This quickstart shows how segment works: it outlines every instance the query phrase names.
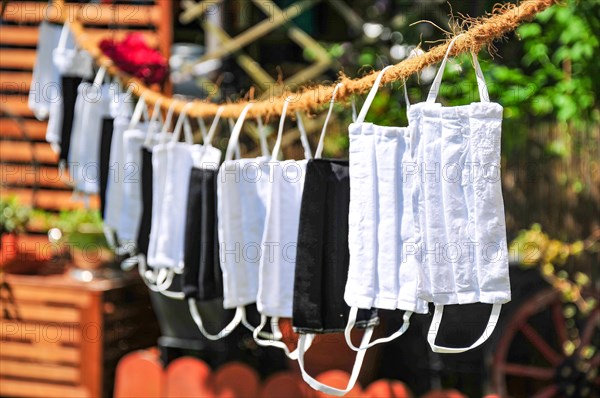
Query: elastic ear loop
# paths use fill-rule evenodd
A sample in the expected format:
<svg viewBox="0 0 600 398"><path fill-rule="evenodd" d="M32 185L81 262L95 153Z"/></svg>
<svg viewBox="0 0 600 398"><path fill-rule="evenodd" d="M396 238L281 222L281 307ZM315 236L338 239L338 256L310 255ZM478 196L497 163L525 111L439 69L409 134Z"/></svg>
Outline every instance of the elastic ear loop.
<svg viewBox="0 0 600 398"><path fill-rule="evenodd" d="M342 83L338 83L333 90L332 95L330 102L330 106L323 126L318 145L315 154L315 159L319 159L322 157L322 153L324 148L324 140L326 133L327 128L333 109L335 102L335 98L337 93L339 89L342 85ZM352 97L353 113L353 119L355 119L355 114L354 97Z"/></svg>
<svg viewBox="0 0 600 398"><path fill-rule="evenodd" d="M367 349L379 344L391 341L404 334L410 325L410 318L414 312L411 311L405 311L403 318L403 324L396 332L389 336L377 339L367 344L361 343L360 347L356 347L351 340L351 332L355 325L358 313L358 307L353 306L350 310L348 321L344 331L344 334L347 345L353 350L359 352ZM374 85L369 93L364 105L359 116L360 122L364 121L367 112L379 88L379 85L384 74L390 67L389 66L380 71ZM410 107L410 103L407 91L406 82L404 82L404 94L408 109Z"/></svg>
<svg viewBox="0 0 600 398"><path fill-rule="evenodd" d="M312 153L309 142L307 133L305 128L299 111L296 111L297 124L299 132L300 132L300 138L304 151L304 155L305 159L311 159L312 157Z"/></svg>
<svg viewBox="0 0 600 398"><path fill-rule="evenodd" d="M161 144L165 144L167 140L168 132L168 130L171 124L175 108L177 102L176 100L172 100L167 112L166 118L160 133L159 142Z"/></svg>
<svg viewBox="0 0 600 398"><path fill-rule="evenodd" d="M205 143L207 136L207 128L204 119L201 117L197 117L197 120L201 133L203 145Z"/></svg>
<svg viewBox="0 0 600 398"><path fill-rule="evenodd" d="M206 136L203 141L205 145L212 145L212 140L213 140L217 130L221 116L224 110L224 106L219 106L216 113L211 125L211 126Z"/></svg>
<svg viewBox="0 0 600 398"><path fill-rule="evenodd" d="M298 343L298 362L302 375L304 381L314 389L330 395L339 396L343 396L354 388L360 372L367 350L362 348L356 355L355 362L352 369L350 378L345 389L339 389L324 384L318 381L308 374L305 369L304 358L304 354L308 348L307 343L314 339L314 334L301 334ZM372 336L374 328L373 326L366 328L361 341L361 347L367 344L370 340Z"/></svg>
<svg viewBox="0 0 600 398"><path fill-rule="evenodd" d="M277 138L271 155L272 159L276 160L279 154L283 133L285 123L285 119L288 107L292 97L287 97L284 102L282 109L280 121L279 125Z"/></svg>
<svg viewBox="0 0 600 398"><path fill-rule="evenodd" d="M61 30L61 34L57 45L57 49L66 49L66 46L68 41L68 37L71 32L69 22L65 22Z"/></svg>
<svg viewBox="0 0 600 398"><path fill-rule="evenodd" d="M180 113L171 138L171 142L174 143L178 142L180 138L182 127L184 131L185 140L187 144L193 144L193 136L190 123L187 117L187 111L193 107L194 103L189 102L185 104Z"/></svg>
<svg viewBox="0 0 600 398"><path fill-rule="evenodd" d="M197 306L196 299L192 298L188 298L188 305L192 318L196 324L199 330L205 338L212 341L216 341L228 336L240 323L245 316L245 308L242 306L237 307L233 318L221 331L216 334L210 334L205 328L203 324L202 318L198 310Z"/></svg>
<svg viewBox="0 0 600 398"><path fill-rule="evenodd" d="M229 124L231 129L231 133L226 151L225 161L232 161L235 153L239 159L239 147L238 142L242 127L248 112L253 105L253 103L248 103L243 109L235 123L229 118ZM253 332L256 329L247 320L245 308L244 306L238 306L236 309L236 316L241 313L241 319L240 321L244 327ZM266 338L273 338L273 336L267 333L260 334Z"/></svg>
<svg viewBox="0 0 600 398"><path fill-rule="evenodd" d="M437 72L429 92L426 102L431 103L435 102L439 92L443 75L448 58L455 42L462 34L460 34L452 39L444 57ZM476 54L472 51L472 58L477 80L479 94L481 102L489 102L489 95L486 83Z"/></svg>
<svg viewBox="0 0 600 398"><path fill-rule="evenodd" d="M271 317L271 326L273 333L273 338L271 339L264 340L259 337L267 321L267 316L261 314L261 320L260 324L253 332L253 338L258 345L265 347L275 347L283 350L285 354L289 359L296 360L298 359L300 346L298 345L296 349L290 352L288 347L284 342L280 341L283 337L278 325L279 317ZM314 339L314 335L309 338L306 350L311 346Z"/></svg>
<svg viewBox="0 0 600 398"><path fill-rule="evenodd" d="M99 87L103 84L102 83L104 80L106 73L107 68L103 65L101 65L97 73L93 82L93 85Z"/></svg>
<svg viewBox="0 0 600 398"><path fill-rule="evenodd" d="M266 156L265 157L269 156L268 144L267 142L265 130L262 120L262 116L257 116L256 119L257 123L257 127L259 138L261 149L262 156Z"/></svg>
<svg viewBox="0 0 600 398"><path fill-rule="evenodd" d="M498 321L500 315L502 304L493 304L490 316L485 329L481 336L471 345L467 347L461 348L439 346L435 344L436 337L442 320L444 305L436 304L434 314L428 333L427 340L433 352L451 354L463 353L479 346L485 342L492 334Z"/></svg>
<svg viewBox="0 0 600 398"><path fill-rule="evenodd" d="M144 91L139 98L135 108L129 124L128 129L131 130L138 126L143 113L145 120L149 120L148 114L148 110L145 98L146 93Z"/></svg>
<svg viewBox="0 0 600 398"><path fill-rule="evenodd" d="M152 115L149 122L144 143L145 148L151 148L153 143L155 131L154 132L154 127L157 123L161 123L162 121L161 107L163 100L160 96L156 101L153 110ZM161 130L165 126L161 126Z"/></svg>

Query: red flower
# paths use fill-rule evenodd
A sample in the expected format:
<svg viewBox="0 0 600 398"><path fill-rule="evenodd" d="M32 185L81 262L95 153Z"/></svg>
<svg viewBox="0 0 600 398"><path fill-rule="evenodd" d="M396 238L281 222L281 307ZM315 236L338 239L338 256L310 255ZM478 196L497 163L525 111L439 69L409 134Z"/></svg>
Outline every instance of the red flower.
<svg viewBox="0 0 600 398"><path fill-rule="evenodd" d="M112 59L116 66L123 71L141 79L147 84L162 83L166 78L168 74L167 62L160 52L149 47L146 43L142 34L136 32L128 35L120 42L110 39L103 39L100 43L99 47L105 55Z"/></svg>

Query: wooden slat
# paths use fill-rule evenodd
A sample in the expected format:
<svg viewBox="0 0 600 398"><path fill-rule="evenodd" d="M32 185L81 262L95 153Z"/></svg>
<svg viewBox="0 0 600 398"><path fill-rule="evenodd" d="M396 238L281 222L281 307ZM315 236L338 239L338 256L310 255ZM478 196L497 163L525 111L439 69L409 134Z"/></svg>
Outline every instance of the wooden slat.
<svg viewBox="0 0 600 398"><path fill-rule="evenodd" d="M32 70L35 63L36 55L36 49L16 49L2 48L0 51L0 68L22 69L27 70Z"/></svg>
<svg viewBox="0 0 600 398"><path fill-rule="evenodd" d="M17 380L0 377L0 395L4 396L46 398L50 397L73 398L83 398L90 397L89 392L84 388L80 386L72 386L51 384Z"/></svg>
<svg viewBox="0 0 600 398"><path fill-rule="evenodd" d="M23 120L22 124L10 118L0 118L0 137L5 138L11 138L26 139L22 131L24 129L29 139L38 141L45 140L47 126L47 122L35 120Z"/></svg>
<svg viewBox="0 0 600 398"><path fill-rule="evenodd" d="M79 370L74 367L33 363L20 362L12 360L4 359L0 363L0 375L7 376L34 379L48 380L56 382L77 383L79 380Z"/></svg>
<svg viewBox="0 0 600 398"><path fill-rule="evenodd" d="M34 161L34 160L40 163L55 164L58 162L58 156L52 149L48 143L33 143L13 141L0 141L0 161L5 162L13 162L30 163Z"/></svg>
<svg viewBox="0 0 600 398"><path fill-rule="evenodd" d="M69 303L81 308L87 308L90 302L90 298L89 294L83 294L79 291L75 290L59 289L52 287L31 286L20 284L11 284L11 290L16 302L23 303Z"/></svg>
<svg viewBox="0 0 600 398"><path fill-rule="evenodd" d="M23 303L18 303L16 308L20 319L26 321L65 323L76 323L81 321L81 310L76 308L59 307L55 306L44 305L40 303L35 304ZM6 320L2 322L12 322L12 320ZM4 315L0 314L3 318Z"/></svg>
<svg viewBox="0 0 600 398"><path fill-rule="evenodd" d="M6 45L23 46L29 46L34 47L37 45L39 34L39 30L37 26L16 26L4 25L0 31L0 44Z"/></svg>
<svg viewBox="0 0 600 398"><path fill-rule="evenodd" d="M28 105L28 94L23 94L19 95L17 94L15 95L4 95L2 101L2 109L6 110L9 114L24 117L29 117L33 116L33 112L31 110Z"/></svg>
<svg viewBox="0 0 600 398"><path fill-rule="evenodd" d="M1 321L0 335L2 338L2 342L7 341L21 341L25 342L33 340L39 341L42 339L47 339L49 343L54 344L61 345L61 343L70 345L79 344L81 341L82 333L81 324L56 323L48 324L43 324L28 322L10 321ZM0 374L4 373L0 368ZM18 309L18 303L16 308Z"/></svg>
<svg viewBox="0 0 600 398"><path fill-rule="evenodd" d="M32 77L30 72L16 72L0 71L0 91L5 92L20 92L24 93L28 95L31 83Z"/></svg>
<svg viewBox="0 0 600 398"><path fill-rule="evenodd" d="M64 347L57 343L43 343L31 344L3 341L0 353L0 358L17 358L27 360L54 362L78 364L80 361L80 353L78 348L74 347Z"/></svg>
<svg viewBox="0 0 600 398"><path fill-rule="evenodd" d="M74 201L70 191L60 191L38 190L34 192L33 190L25 189L2 188L0 192L0 196L4 196L13 195L17 197L23 205L34 206L34 207L49 210L68 210L85 208L85 203L82 201ZM99 199L97 195L90 196L90 207L93 209L99 209Z"/></svg>
<svg viewBox="0 0 600 398"><path fill-rule="evenodd" d="M69 177L66 172L62 172L56 167L51 167L44 166L36 167L32 165L16 165L0 164L0 183L5 185L16 186L30 186L60 189L68 189L70 188L65 181L69 181Z"/></svg>
<svg viewBox="0 0 600 398"><path fill-rule="evenodd" d="M134 26L153 25L158 24L161 18L159 7L150 5L139 5L135 4L129 5L89 4L84 5L68 4L65 11L55 6L49 7L44 3L25 1L20 2L8 2L4 16L4 20L12 22L17 22L38 23L45 19L54 19L63 16L71 20L76 17L85 21L86 25L106 25L113 24Z"/></svg>

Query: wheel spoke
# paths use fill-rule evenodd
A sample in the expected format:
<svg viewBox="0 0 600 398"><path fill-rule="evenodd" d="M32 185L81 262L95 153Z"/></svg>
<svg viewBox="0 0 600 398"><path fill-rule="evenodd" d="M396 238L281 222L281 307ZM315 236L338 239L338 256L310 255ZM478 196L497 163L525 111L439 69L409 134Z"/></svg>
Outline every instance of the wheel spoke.
<svg viewBox="0 0 600 398"><path fill-rule="evenodd" d="M534 366L524 365L511 363L507 363L503 365L503 367L505 373L510 375L523 377L536 379L541 380L550 380L554 376L555 370L551 368L546 368Z"/></svg>
<svg viewBox="0 0 600 398"><path fill-rule="evenodd" d="M564 354L564 348L568 339L567 330L564 315L562 309L562 305L560 301L556 301L556 302L552 304L552 315L553 321L561 350Z"/></svg>
<svg viewBox="0 0 600 398"><path fill-rule="evenodd" d="M520 331L536 348L545 358L551 365L556 366L562 362L563 356L557 352L547 344L545 340L527 323L520 324Z"/></svg>
<svg viewBox="0 0 600 398"><path fill-rule="evenodd" d="M556 395L558 391L558 386L554 385L550 385L550 386L544 388L536 393L533 397L534 398L550 398Z"/></svg>

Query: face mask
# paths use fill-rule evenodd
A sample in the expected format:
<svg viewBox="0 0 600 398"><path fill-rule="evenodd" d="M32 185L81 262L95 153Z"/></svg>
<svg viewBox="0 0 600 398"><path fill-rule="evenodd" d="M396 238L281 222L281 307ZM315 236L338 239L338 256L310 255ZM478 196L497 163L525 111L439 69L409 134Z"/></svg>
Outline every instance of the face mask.
<svg viewBox="0 0 600 398"><path fill-rule="evenodd" d="M257 308L261 316L261 323L253 332L255 341L262 346L273 346L282 349L289 358L297 359L297 350L291 353L286 344L279 341L281 334L278 325L279 317L291 318L293 310L293 292L299 217L307 160L297 161L293 160L281 161L277 160L279 154L289 99L286 99L282 112L277 138L269 164L270 180L268 184L267 203L265 226L261 247L262 251L259 269L259 285L257 301ZM306 157L312 157L306 133L300 115L297 113L298 125ZM276 339L262 339L258 336L266 324L268 317L271 317L271 328Z"/></svg>
<svg viewBox="0 0 600 398"><path fill-rule="evenodd" d="M246 321L245 306L256 302L258 290L259 266L261 251L261 244L264 228L268 198L268 185L269 177L268 156L250 159L233 159L235 153L239 151L238 144L239 137L246 115L252 104L248 104L241 113L232 130L224 161L219 170L217 185L218 207L218 233L220 245L220 261L223 277L224 309L236 308L236 319L241 317L241 322L251 330L255 329Z"/></svg>
<svg viewBox="0 0 600 398"><path fill-rule="evenodd" d="M58 70L52 61L52 52L58 45L60 41L61 31L61 26L46 21L42 21L39 26L39 38L36 53L36 60L33 69L32 78L28 100L28 105L38 120L44 120L48 118L51 111L50 108L58 96L60 76ZM49 86L55 88L55 90L48 90ZM54 91L53 95L49 95L49 91Z"/></svg>
<svg viewBox="0 0 600 398"><path fill-rule="evenodd" d="M170 142L166 142L166 129L164 128L161 137L162 142L154 148L153 161L154 163L154 156L158 155L158 163L164 170L164 191L160 201L158 228L156 242L156 249L153 260L149 264L156 268L168 268L179 273L183 268L183 255L185 224L185 211L187 204L189 178L193 164L192 152L199 146L193 145L192 131L186 116L186 112L191 103L184 107L179 117ZM185 135L185 142L178 142L183 127ZM154 175L158 174L154 167Z"/></svg>
<svg viewBox="0 0 600 398"><path fill-rule="evenodd" d="M361 350L395 339L407 330L412 312L427 313L427 302L416 298L418 264L408 258L405 247L413 241L412 214L412 181L406 171L412 160L410 145L410 128L384 127L364 122L368 109L375 96L381 80L387 68L383 68L377 78L356 121L349 126L350 148L350 189L349 234L350 264L344 299L351 308L348 324L345 333L347 343L353 350ZM378 308L390 310L404 310L403 325L396 333L356 348L349 338L359 309Z"/></svg>
<svg viewBox="0 0 600 398"><path fill-rule="evenodd" d="M504 214L499 172L500 162L500 143L502 108L499 104L489 102L487 89L477 58L473 55L481 102L459 107L442 107L434 105L448 55L452 47L452 41L431 88L426 104L420 107L414 119L422 118L418 125L419 142L418 159L422 164L419 182L420 207L420 228L422 232L423 256L419 297L435 303L435 313L428 335L428 341L434 352L451 353L463 352L481 345L491 335L499 316L501 304L510 300L510 290ZM436 346L435 341L445 304L465 304L479 302L494 304L484 334L468 348L451 348Z"/></svg>
<svg viewBox="0 0 600 398"><path fill-rule="evenodd" d="M300 212L297 247L292 320L295 333L300 333L300 342L298 346L299 363L304 380L316 389L342 395L346 390L337 390L318 382L308 374L304 368L304 358L305 352L317 333L334 333L343 332L348 319L349 308L343 299L349 262L348 239L348 213L350 198L349 169L348 161L321 159L327 125L331 115L337 91L341 85L337 85L333 92L329 111L326 118L314 159L308 161ZM378 323L376 310L366 311L360 310L357 324L361 327L372 326ZM356 375L363 362L360 355L355 362ZM348 392L354 387L355 380L349 384Z"/></svg>
<svg viewBox="0 0 600 398"><path fill-rule="evenodd" d="M70 165L74 175L75 189L79 192L90 194L99 193L99 187L100 169L99 165L102 122L103 118L109 116L109 103L112 98L111 93L113 89L109 83L102 84L107 68L101 67L95 79L93 84L82 83L80 94L82 98L81 118L74 125L71 141Z"/></svg>
<svg viewBox="0 0 600 398"><path fill-rule="evenodd" d="M109 153L109 162L107 172L106 201L104 213L104 225L112 230L115 234L123 218L130 224L135 225L136 222L132 212L123 212L124 190L127 184L125 180L125 165L124 134L131 120L132 112L130 101L131 93L124 94L118 94L115 99L116 108L120 111L115 115ZM123 237L117 234L120 245Z"/></svg>
<svg viewBox="0 0 600 398"><path fill-rule="evenodd" d="M130 246L130 253L136 252L134 241L138 235L142 211L142 152L141 152L149 126L149 115L143 95L138 102L126 130L123 134L123 162L119 169L122 173L122 194L123 200L119 219L116 228L117 234L123 245ZM141 115L144 114L144 122L140 122Z"/></svg>

